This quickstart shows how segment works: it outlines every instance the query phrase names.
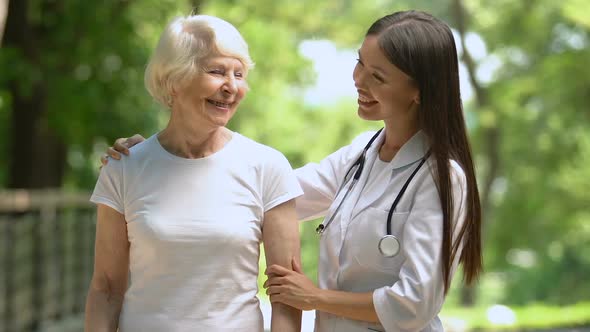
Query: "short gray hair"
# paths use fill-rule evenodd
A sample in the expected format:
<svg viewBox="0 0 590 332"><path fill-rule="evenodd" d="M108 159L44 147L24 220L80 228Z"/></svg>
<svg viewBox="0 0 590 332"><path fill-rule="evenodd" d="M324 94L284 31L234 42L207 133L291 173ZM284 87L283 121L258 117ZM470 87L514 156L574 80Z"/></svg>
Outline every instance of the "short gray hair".
<svg viewBox="0 0 590 332"><path fill-rule="evenodd" d="M201 63L203 59L216 54L237 58L244 66L246 71L253 68L254 64L250 57L247 44L237 29L229 23L219 18L205 15L192 15L184 17L178 17L172 20L165 28L146 68L144 78L145 87L153 98L166 107L171 107L173 87L194 77L202 67Z"/></svg>

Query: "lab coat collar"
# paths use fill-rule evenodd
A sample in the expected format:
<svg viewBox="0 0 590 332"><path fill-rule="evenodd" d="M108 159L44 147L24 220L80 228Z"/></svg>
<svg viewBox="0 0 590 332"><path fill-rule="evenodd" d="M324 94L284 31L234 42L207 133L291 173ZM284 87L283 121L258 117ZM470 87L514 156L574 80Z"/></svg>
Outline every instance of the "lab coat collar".
<svg viewBox="0 0 590 332"><path fill-rule="evenodd" d="M416 134L409 139L396 154L392 161L388 165L393 169L398 169L414 163L424 157L430 148L427 135L420 129ZM373 152L377 154L379 149L385 138L385 129L380 134L377 141L380 143L374 145Z"/></svg>

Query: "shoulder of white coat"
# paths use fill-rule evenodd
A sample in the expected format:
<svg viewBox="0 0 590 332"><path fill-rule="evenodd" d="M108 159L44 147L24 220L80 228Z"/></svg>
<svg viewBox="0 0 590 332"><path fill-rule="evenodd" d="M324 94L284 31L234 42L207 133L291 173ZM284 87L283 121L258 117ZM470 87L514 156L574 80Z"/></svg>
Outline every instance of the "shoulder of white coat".
<svg viewBox="0 0 590 332"><path fill-rule="evenodd" d="M358 158L360 154L376 132L377 131L368 131L360 134L355 137L350 144L344 146L339 149L323 160L329 160L333 161L336 160L339 165L348 165Z"/></svg>
<svg viewBox="0 0 590 332"><path fill-rule="evenodd" d="M467 187L467 182L465 173L462 167L456 160L450 159L449 164L450 179L453 187L453 191L464 193ZM436 183L436 161L435 157L431 155L427 160L427 164L431 171L425 174L428 185Z"/></svg>
<svg viewBox="0 0 590 332"><path fill-rule="evenodd" d="M463 169L457 161L453 160L449 160L450 167L452 190L456 198L460 200L456 203L458 208L459 206L463 207L465 203L465 199L467 194L467 181L465 173Z"/></svg>
<svg viewBox="0 0 590 332"><path fill-rule="evenodd" d="M450 167L451 175L451 179L453 182L457 182L459 184L463 187L467 186L466 185L466 176L464 171L460 164L454 160L451 159L449 163Z"/></svg>
<svg viewBox="0 0 590 332"><path fill-rule="evenodd" d="M360 149L363 149L371 139L376 133L378 131L368 131L360 134L356 137L355 137L351 143L351 146L360 147Z"/></svg>
<svg viewBox="0 0 590 332"><path fill-rule="evenodd" d="M351 143L347 146L343 147L344 151L346 151L347 158L346 159L350 158L354 158L359 155L359 154L365 147L374 135L375 135L376 131L368 131L360 134L353 139Z"/></svg>
<svg viewBox="0 0 590 332"><path fill-rule="evenodd" d="M466 177L465 173L463 169L459 163L453 159L449 159L449 169L451 177L451 181L455 182L459 182L461 185L465 185L466 181ZM427 163L431 169L436 169L436 160L434 156L430 155L427 160ZM430 172L433 177L435 172ZM434 176L433 178L434 181Z"/></svg>

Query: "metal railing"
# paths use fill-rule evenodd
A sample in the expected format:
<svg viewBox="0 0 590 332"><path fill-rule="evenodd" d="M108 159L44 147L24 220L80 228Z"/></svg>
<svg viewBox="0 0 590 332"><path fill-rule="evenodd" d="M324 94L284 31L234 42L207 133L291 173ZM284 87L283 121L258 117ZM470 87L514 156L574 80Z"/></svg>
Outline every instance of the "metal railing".
<svg viewBox="0 0 590 332"><path fill-rule="evenodd" d="M93 267L95 220L95 206L88 201L89 192L66 192L56 189L32 191L19 190L11 191L0 191L0 331L37 331L45 321L54 321L83 312L85 298Z"/></svg>

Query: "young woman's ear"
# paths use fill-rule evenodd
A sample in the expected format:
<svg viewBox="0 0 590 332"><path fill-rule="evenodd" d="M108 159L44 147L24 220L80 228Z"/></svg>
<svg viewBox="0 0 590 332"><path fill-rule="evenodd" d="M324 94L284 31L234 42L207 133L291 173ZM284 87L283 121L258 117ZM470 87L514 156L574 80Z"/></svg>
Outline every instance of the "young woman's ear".
<svg viewBox="0 0 590 332"><path fill-rule="evenodd" d="M420 103L420 95L418 91L416 94L417 95L415 95L413 100L415 104L419 105Z"/></svg>

